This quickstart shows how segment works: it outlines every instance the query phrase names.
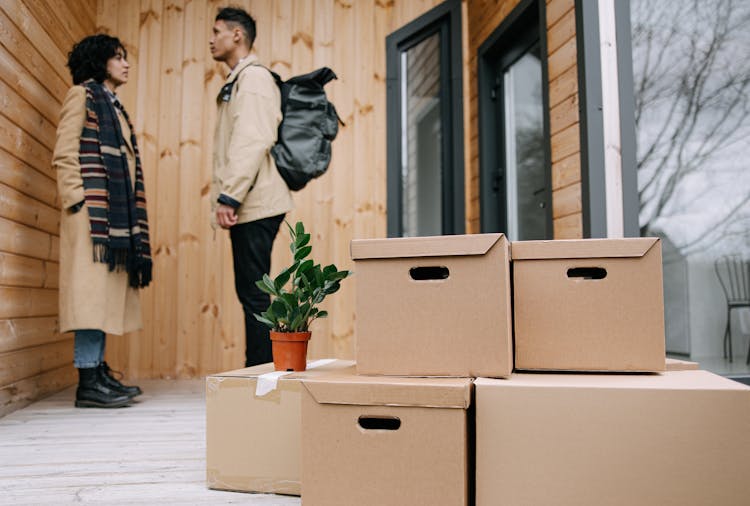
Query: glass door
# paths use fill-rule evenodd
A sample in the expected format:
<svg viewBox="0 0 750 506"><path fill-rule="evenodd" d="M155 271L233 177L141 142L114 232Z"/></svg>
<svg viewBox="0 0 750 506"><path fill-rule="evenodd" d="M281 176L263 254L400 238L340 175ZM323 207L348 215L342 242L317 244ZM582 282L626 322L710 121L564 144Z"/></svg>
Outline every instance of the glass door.
<svg viewBox="0 0 750 506"><path fill-rule="evenodd" d="M512 240L548 239L552 237L550 183L547 127L545 120L545 74L544 41L540 39L539 9L544 8L544 3L526 2L486 40L479 50L480 189L481 231L486 232L503 232Z"/></svg>
<svg viewBox="0 0 750 506"><path fill-rule="evenodd" d="M507 218L507 226L506 235L512 240L543 239L547 237L547 185L544 158L543 108L542 97L542 73L539 42L538 42L507 68L499 70L503 85L502 110L500 115L505 119L498 144L504 145L504 164L507 181L505 188L505 214Z"/></svg>

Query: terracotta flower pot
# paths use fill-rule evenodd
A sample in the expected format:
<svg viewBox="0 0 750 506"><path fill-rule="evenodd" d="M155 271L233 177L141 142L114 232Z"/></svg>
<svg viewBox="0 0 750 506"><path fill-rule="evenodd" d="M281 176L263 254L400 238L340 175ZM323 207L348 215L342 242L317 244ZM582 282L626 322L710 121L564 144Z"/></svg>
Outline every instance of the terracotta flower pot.
<svg viewBox="0 0 750 506"><path fill-rule="evenodd" d="M270 331L270 337L272 341L272 351L275 369L278 371L302 371L306 370L306 359L308 342L311 336L311 331L301 332L282 332Z"/></svg>

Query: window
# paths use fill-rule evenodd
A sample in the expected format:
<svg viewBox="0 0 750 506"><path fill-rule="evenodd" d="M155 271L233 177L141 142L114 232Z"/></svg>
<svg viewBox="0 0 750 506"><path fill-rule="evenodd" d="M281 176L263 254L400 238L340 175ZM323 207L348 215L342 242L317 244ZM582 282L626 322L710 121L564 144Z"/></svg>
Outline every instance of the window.
<svg viewBox="0 0 750 506"><path fill-rule="evenodd" d="M750 48L750 3L709 0L695 0L687 10L681 3L630 0L635 101L634 112L637 142L637 173L640 234L646 236L660 236L662 241L667 351L697 358L706 367L723 372L731 349L735 361L742 364L747 357L750 335L750 312L746 307L732 312L729 328L727 305L719 274L723 257L750 258L750 173L747 166L747 154L750 149ZM727 281L739 287L748 283L737 270L737 277Z"/></svg>
<svg viewBox="0 0 750 506"><path fill-rule="evenodd" d="M540 7L537 1L527 1L518 6L479 49L480 185L481 228L483 232L503 232L512 240L549 239L552 234L551 219L548 138L545 112L547 99L544 40L540 39Z"/></svg>
<svg viewBox="0 0 750 506"><path fill-rule="evenodd" d="M449 0L387 37L387 93L388 113L387 117L388 159L388 233L389 237L440 235L464 232L464 191L462 113L461 36L460 0Z"/></svg>

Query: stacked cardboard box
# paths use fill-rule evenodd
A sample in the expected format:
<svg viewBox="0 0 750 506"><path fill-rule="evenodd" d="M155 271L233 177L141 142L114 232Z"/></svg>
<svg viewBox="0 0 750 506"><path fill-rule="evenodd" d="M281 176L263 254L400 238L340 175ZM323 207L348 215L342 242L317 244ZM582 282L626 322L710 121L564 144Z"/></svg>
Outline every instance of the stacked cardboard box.
<svg viewBox="0 0 750 506"><path fill-rule="evenodd" d="M352 369L305 381L302 409L302 481L303 503L307 505L344 506L397 505L468 506L470 481L469 432L470 417L466 414L471 404L471 380L467 378L390 378L361 376Z"/></svg>
<svg viewBox="0 0 750 506"><path fill-rule="evenodd" d="M634 372L660 372L665 370L665 342L664 331L661 244L657 238L633 238L629 239L599 239L513 242L512 246L515 358L515 369L526 370Z"/></svg>
<svg viewBox="0 0 750 506"><path fill-rule="evenodd" d="M750 487L744 470L750 451L750 388L733 381L699 369L650 374L514 374L507 380L477 379L475 383L476 429L476 506L497 505L663 505L746 505L750 496Z"/></svg>
<svg viewBox="0 0 750 506"><path fill-rule="evenodd" d="M206 469L208 487L214 489L296 495L300 495L300 440L301 398L303 391L300 380L353 366L353 361L337 360L321 360L313 363L307 371L294 373L276 372L272 363L206 376L206 442L207 452Z"/></svg>
<svg viewBox="0 0 750 506"><path fill-rule="evenodd" d="M500 233L484 235L352 241L351 249L357 275L356 315L357 365L286 377L295 387L294 411L266 411L268 426L284 427L281 417L292 419L301 437L301 487L305 506L420 504L440 505L647 504L745 504L750 494L750 480L742 480L742 461L750 452L750 388L703 371L695 363L665 359L660 242L655 239L508 242ZM265 448L252 456L259 466L243 470L236 464L231 472L268 478L270 471L269 447L253 441L244 447ZM297 489L252 485L252 490L297 493ZM249 408L242 421L263 416ZM299 449L285 452L299 466ZM248 403L249 395L225 403Z"/></svg>
<svg viewBox="0 0 750 506"><path fill-rule="evenodd" d="M357 371L364 375L490 377L506 377L512 370L512 349L510 257L509 243L501 233L457 236L359 240L352 241L351 250L357 281L356 307Z"/></svg>

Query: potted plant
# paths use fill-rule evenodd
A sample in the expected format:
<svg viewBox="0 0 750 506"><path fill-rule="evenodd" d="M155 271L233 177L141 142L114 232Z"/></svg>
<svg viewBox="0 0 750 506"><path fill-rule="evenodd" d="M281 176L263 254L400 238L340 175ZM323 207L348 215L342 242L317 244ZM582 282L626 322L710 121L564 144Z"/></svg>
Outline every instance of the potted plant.
<svg viewBox="0 0 750 506"><path fill-rule="evenodd" d="M257 320L269 326L275 369L301 371L306 369L307 344L311 336L310 325L315 319L327 317L327 312L318 308L325 298L339 290L341 281L353 273L347 270L339 271L334 264L323 267L307 258L311 253L310 234L306 233L302 222L297 222L294 229L286 222L291 238L290 248L293 256L293 264L285 269L273 280L267 274L256 284L259 289L273 297L271 304L265 312L254 315Z"/></svg>

